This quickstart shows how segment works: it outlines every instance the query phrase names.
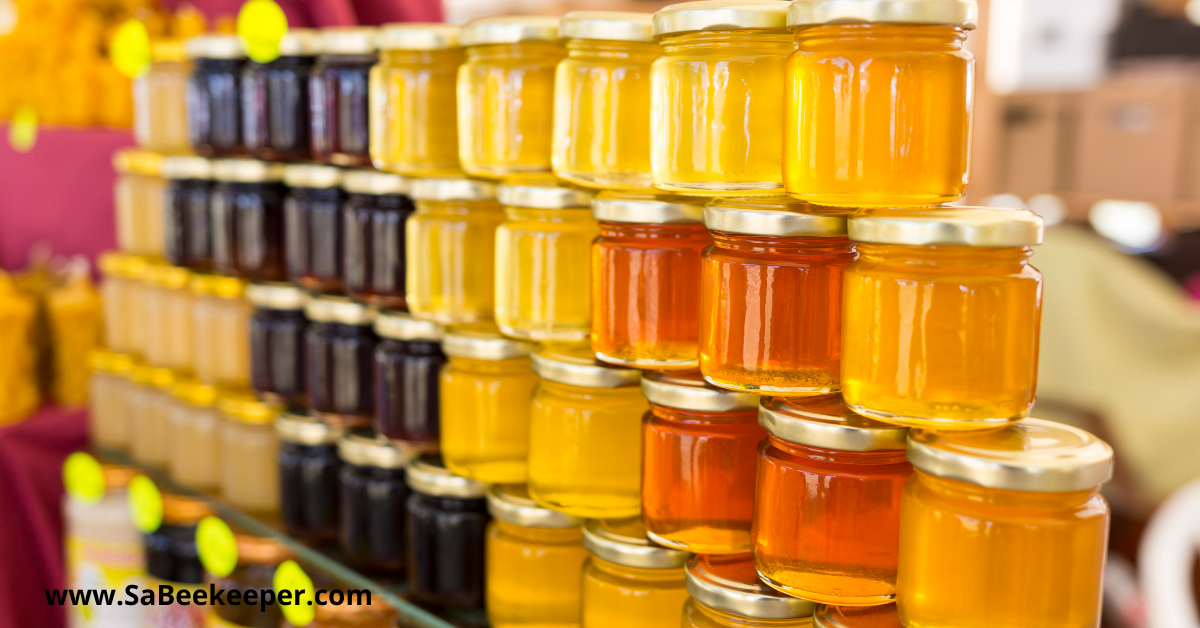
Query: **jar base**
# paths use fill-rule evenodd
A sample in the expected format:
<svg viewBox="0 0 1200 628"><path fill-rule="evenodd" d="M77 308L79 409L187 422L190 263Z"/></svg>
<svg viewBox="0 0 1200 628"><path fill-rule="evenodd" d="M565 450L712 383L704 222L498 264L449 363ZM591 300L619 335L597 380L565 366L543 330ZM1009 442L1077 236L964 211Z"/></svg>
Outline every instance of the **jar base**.
<svg viewBox="0 0 1200 628"><path fill-rule="evenodd" d="M731 537L744 538L744 543L736 543L715 544L673 540L649 531L645 532L649 539L662 546L694 553L709 555L723 555L746 554L752 552L753 546L750 541L750 530L735 530L708 528L695 528L680 533L680 536L693 536L710 538L715 535L723 535Z"/></svg>
<svg viewBox="0 0 1200 628"><path fill-rule="evenodd" d="M935 429L942 431L965 431L994 429L1015 423L1029 416L1027 411L1019 416L1006 418L963 419L922 417L894 414L873 410L860 405L853 405L847 402L846 407L861 416L888 423L913 428Z"/></svg>
<svg viewBox="0 0 1200 628"><path fill-rule="evenodd" d="M776 182L751 182L735 184L664 182L655 184L656 189L688 195L703 196L729 196L731 192L746 196L757 195L770 195L774 196L781 195L784 189L782 183Z"/></svg>
<svg viewBox="0 0 1200 628"><path fill-rule="evenodd" d="M759 579L772 588L789 596L805 599L820 604L826 604L838 606L876 606L893 603L895 599L895 594L879 596L849 597L831 596L781 584L757 571Z"/></svg>
<svg viewBox="0 0 1200 628"><path fill-rule="evenodd" d="M395 162L391 162L375 158L372 163L376 169L406 176L427 177L461 177L465 174L458 166L457 162L453 164L430 164Z"/></svg>
<svg viewBox="0 0 1200 628"><path fill-rule="evenodd" d="M633 360L615 357L599 352L595 352L596 358L601 361L606 363L620 366L624 366L648 370L694 370L698 368L699 364L698 359L689 361L667 360L649 360L643 359Z"/></svg>
<svg viewBox="0 0 1200 628"><path fill-rule="evenodd" d="M788 191L789 197L815 205L831 207L862 208L926 207L930 207L958 201L965 197L965 193L957 195L922 195L918 194L908 195L864 194L865 195L845 194L847 195L793 193Z"/></svg>
<svg viewBox="0 0 1200 628"><path fill-rule="evenodd" d="M576 517L588 519L603 519L633 517L641 514L640 500L634 505L630 505L631 499L607 497L594 494L568 493L546 493L538 491L531 483L528 488L529 496L540 506L561 512Z"/></svg>
<svg viewBox="0 0 1200 628"><path fill-rule="evenodd" d="M503 325L498 325L503 335L516 339L546 342L575 342L588 340L591 332L586 330L580 331L525 330Z"/></svg>
<svg viewBox="0 0 1200 628"><path fill-rule="evenodd" d="M800 397L817 396L841 392L841 386L809 387L795 387L763 386L722 381L707 375L703 375L704 380L713 385L722 388L739 392L747 392L755 394L768 394L781 397Z"/></svg>
<svg viewBox="0 0 1200 628"><path fill-rule="evenodd" d="M415 311L410 303L408 313L415 319L434 322L444 326L458 324L478 322L487 322L492 320L491 312L485 313L465 313L451 314L423 311Z"/></svg>
<svg viewBox="0 0 1200 628"><path fill-rule="evenodd" d="M523 175L546 175L548 179L553 177L550 165L512 166L489 166L475 165L469 166L465 163L461 165L468 176L490 179L501 179L508 177Z"/></svg>
<svg viewBox="0 0 1200 628"><path fill-rule="evenodd" d="M631 192L638 192L655 193L655 188L651 179L643 173L634 172L626 173L611 173L599 176L583 173L564 171L556 168L553 173L559 178L570 183L584 187L608 190L617 190Z"/></svg>
<svg viewBox="0 0 1200 628"><path fill-rule="evenodd" d="M460 464L446 458L443 451L443 461L447 469L455 475L474 480L491 484L525 483L527 479L527 465L524 460L520 461L501 461L475 462L468 464Z"/></svg>

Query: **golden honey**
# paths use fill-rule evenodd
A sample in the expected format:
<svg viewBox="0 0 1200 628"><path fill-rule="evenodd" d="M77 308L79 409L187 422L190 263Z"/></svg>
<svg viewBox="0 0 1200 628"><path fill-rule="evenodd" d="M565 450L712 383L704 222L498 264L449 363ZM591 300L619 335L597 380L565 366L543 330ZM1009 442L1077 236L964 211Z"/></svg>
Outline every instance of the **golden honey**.
<svg viewBox="0 0 1200 628"><path fill-rule="evenodd" d="M590 554L585 565L582 592L583 603L582 628L673 628L680 625L683 606L688 597L685 585L684 566L689 556L686 552L656 546L647 539L639 517L625 519L591 520L584 524L584 543Z"/></svg>

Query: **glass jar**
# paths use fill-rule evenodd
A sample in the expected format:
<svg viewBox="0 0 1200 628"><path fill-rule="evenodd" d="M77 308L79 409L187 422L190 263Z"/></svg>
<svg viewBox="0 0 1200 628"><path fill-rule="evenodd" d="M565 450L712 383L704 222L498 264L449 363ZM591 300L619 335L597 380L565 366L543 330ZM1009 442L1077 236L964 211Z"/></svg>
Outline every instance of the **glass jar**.
<svg viewBox="0 0 1200 628"><path fill-rule="evenodd" d="M182 41L162 38L151 43L149 64L145 72L133 79L133 129L135 142L142 148L163 153L190 153L187 112L187 88L192 69L186 58Z"/></svg>
<svg viewBox="0 0 1200 628"><path fill-rule="evenodd" d="M583 607L581 628L606 628L617 626L624 628L665 628L679 626L682 608L687 598L684 568L689 557L686 552L655 546L646 536L639 517L625 519L585 521L583 529L584 546L590 554L585 563L582 592Z"/></svg>
<svg viewBox="0 0 1200 628"><path fill-rule="evenodd" d="M486 544L486 604L489 625L493 628L518 628L524 626L578 626L581 609L581 582L583 566L587 553L582 544L582 521L555 511L540 508L529 497L524 485L494 485L487 492L488 510L493 519L488 528Z"/></svg>
<svg viewBox="0 0 1200 628"><path fill-rule="evenodd" d="M282 281L286 279L284 240L284 213L283 208L284 188L282 184L283 168L277 164L245 159L230 159L213 161L214 185L211 196L211 212L214 268L219 273L240 276L257 281Z"/></svg>
<svg viewBox="0 0 1200 628"><path fill-rule="evenodd" d="M143 299L145 311L146 340L144 356L149 363L174 369L187 369L192 364L191 347L192 332L191 328L192 296L189 287L192 275L187 269L163 264L151 264L144 275Z"/></svg>
<svg viewBox="0 0 1200 628"><path fill-rule="evenodd" d="M190 286L192 293L192 369L197 377L208 382L237 386L248 386L250 377L249 340L249 320L252 313L252 307L242 297L247 284L239 279L209 275L193 275Z"/></svg>
<svg viewBox="0 0 1200 628"><path fill-rule="evenodd" d="M340 426L315 420L305 415L287 413L276 418L274 424L279 443L280 511L284 526L289 536L311 544L331 541L337 538L339 526L340 474L341 465L337 445L344 432Z"/></svg>
<svg viewBox="0 0 1200 628"><path fill-rule="evenodd" d="M204 158L174 156L163 158L161 174L167 179L164 202L164 257L171 264L194 270L212 270L212 233L210 208L212 169L210 161Z"/></svg>
<svg viewBox="0 0 1200 628"><path fill-rule="evenodd" d="M244 154L241 118L241 74L246 62L246 54L242 39L234 34L208 34L190 38L185 43L185 54L192 60L193 70L187 88L187 116L190 144L197 154L208 157Z"/></svg>
<svg viewBox="0 0 1200 628"><path fill-rule="evenodd" d="M787 23L795 32L796 48L786 63L786 108L783 167L787 192L796 198L819 204L859 207L933 206L962 199L968 183L974 77L974 57L964 47L967 31L974 28L979 15L975 0L952 0L935 3L880 3L869 0L805 0L791 5Z"/></svg>
<svg viewBox="0 0 1200 628"><path fill-rule="evenodd" d="M164 584L174 589L174 601L169 604L145 605L146 618L144 628L204 628L208 608L190 602L197 590L209 593L203 585L204 570L199 560L196 541L196 527L199 520L211 514L211 510L203 500L167 493L162 495L162 521L157 530L143 535L145 550L148 581L142 583L142 587L156 591ZM180 603L178 596L182 592L187 592L189 603Z"/></svg>
<svg viewBox="0 0 1200 628"><path fill-rule="evenodd" d="M372 166L369 151L369 71L377 61L376 46L377 29L366 27L338 27L322 29L320 47L321 53L311 71L309 87L312 155L316 159L332 165L366 167Z"/></svg>
<svg viewBox="0 0 1200 628"><path fill-rule="evenodd" d="M559 18L543 16L507 16L476 19L463 28L459 42L466 47L466 62L459 67L457 79L457 114L459 157L463 171L472 176L499 178L551 171L555 68L565 55L565 50L558 42Z"/></svg>
<svg viewBox="0 0 1200 628"><path fill-rule="evenodd" d="M386 308L400 310L405 310L406 249L405 222L413 210L413 201L408 195L410 181L398 175L371 171L350 171L344 175L343 188L349 195L343 207L344 283L347 294L360 301Z"/></svg>
<svg viewBox="0 0 1200 628"><path fill-rule="evenodd" d="M989 429L1027 417L1036 392L1042 289L1042 274L1027 262L1033 245L1042 243L1043 219L1024 209L940 208L927 210L879 210L851 219L852 238L858 242L859 260L847 269L845 280L843 395L849 408L865 416L908 426L941 429Z"/></svg>
<svg viewBox="0 0 1200 628"><path fill-rule="evenodd" d="M222 499L236 508L254 513L277 513L280 505L280 487L278 463L279 439L272 424L283 408L278 405L260 401L249 393L231 392L220 396L216 405L223 416L220 426L220 486Z"/></svg>
<svg viewBox="0 0 1200 628"><path fill-rule="evenodd" d="M342 171L336 167L304 164L290 164L284 167L284 181L288 189L284 200L284 246L289 280L311 291L338 294L343 291L343 258L342 207L346 197L341 188Z"/></svg>
<svg viewBox="0 0 1200 628"><path fill-rule="evenodd" d="M857 606L887 604L896 596L896 562L900 521L900 495L905 481L913 471L904 454L907 429L863 418L847 409L838 394L800 399L764 398L758 419L770 435L759 447L754 520L754 563L763 581L786 594L825 604Z"/></svg>
<svg viewBox="0 0 1200 628"><path fill-rule="evenodd" d="M171 390L176 376L171 369L146 365L139 365L132 368L131 379L135 385L130 394L127 408L130 414L130 456L140 463L168 469L170 461L170 415L173 404Z"/></svg>
<svg viewBox="0 0 1200 628"><path fill-rule="evenodd" d="M405 465L417 455L416 450L364 435L350 435L341 438L337 447L342 464L340 475L340 546L351 563L362 569L385 572L402 572L405 568L407 531L406 526L406 503L410 494L405 481Z"/></svg>
<svg viewBox="0 0 1200 628"><path fill-rule="evenodd" d="M442 328L435 323L414 319L406 314L395 312L384 312L377 317L374 324L375 333L380 339L375 351L375 404L374 429L385 438L401 440L417 448L435 451L439 448L439 383L440 373L447 360L441 346Z"/></svg>
<svg viewBox="0 0 1200 628"><path fill-rule="evenodd" d="M701 253L713 240L702 223L702 206L684 198L625 195L603 192L593 200L593 216L600 221L600 236L592 243L592 318L591 343L598 359L614 364L655 370L696 369L699 363L698 343Z"/></svg>
<svg viewBox="0 0 1200 628"><path fill-rule="evenodd" d="M89 380L89 396L88 429L90 440L95 444L120 449L129 448L131 435L131 420L128 405L132 385L130 377L136 362L133 356L102 349L94 349L89 357L91 376Z"/></svg>
<svg viewBox="0 0 1200 628"><path fill-rule="evenodd" d="M530 407L528 473L529 493L539 505L582 518L631 517L641 512L641 418L650 408L639 387L641 371L599 363L587 344L569 345L542 345L532 355L532 365L540 380Z"/></svg>
<svg viewBox="0 0 1200 628"><path fill-rule="evenodd" d="M413 316L445 325L491 319L494 313L495 249L495 230L504 219L504 210L495 199L494 187L489 184L464 178L441 178L437 179L417 179L412 182L411 195L415 202L415 212L408 217L406 228L406 305Z"/></svg>
<svg viewBox="0 0 1200 628"><path fill-rule="evenodd" d="M418 24L388 24L381 28L378 39L381 60L370 72L371 138L370 154L376 168L410 176L441 176L459 174L457 115L456 73L466 57L459 43L460 27L455 25L422 23Z"/></svg>
<svg viewBox="0 0 1200 628"><path fill-rule="evenodd" d="M288 161L302 161L310 158L309 82L316 55L320 51L321 35L314 29L293 28L288 30L279 41L279 57L267 63L248 62L241 73L241 110L244 141L247 152L258 159Z"/></svg>
<svg viewBox="0 0 1200 628"><path fill-rule="evenodd" d="M529 440L529 402L538 380L531 367L530 345L503 337L492 323L468 323L445 329L442 348L449 359L440 374L440 448L447 467L457 475L488 483L520 483L526 481Z"/></svg>
<svg viewBox="0 0 1200 628"><path fill-rule="evenodd" d="M690 597L684 604L682 628L757 628L767 626L774 628L811 628L816 605L811 601L783 595L762 583L755 571L751 556L743 554L731 556L694 555L688 561L686 568L686 588Z"/></svg>
<svg viewBox="0 0 1200 628"><path fill-rule="evenodd" d="M743 2L689 2L670 6L654 14L653 31L664 52L651 64L652 94L650 139L652 175L654 186L667 191L710 196L778 194L782 189L780 130L783 124L785 99L783 77L785 61L794 48L791 33L785 30L787 5L773 0L747 0Z"/></svg>
<svg viewBox="0 0 1200 628"><path fill-rule="evenodd" d="M758 397L752 394L731 392L707 384L695 371L678 373L646 372L641 380L642 391L652 406L643 419L642 504L647 535L658 544L677 549L706 554L738 554L751 552L751 520L754 508L754 494L744 489L754 483L758 444L767 436L758 423Z"/></svg>
<svg viewBox="0 0 1200 628"><path fill-rule="evenodd" d="M215 491L220 486L221 448L219 433L222 418L216 407L218 392L217 387L189 378L178 378L170 389L175 402L169 408L169 443L168 452L171 462L171 477L179 483L192 488L207 491Z"/></svg>
<svg viewBox="0 0 1200 628"><path fill-rule="evenodd" d="M412 460L406 468L406 482L412 492L407 501L408 584L410 597L416 601L441 607L482 607L485 600L485 536L489 518L485 498L487 484L454 475L442 465L438 456L427 456Z"/></svg>
<svg viewBox="0 0 1200 628"><path fill-rule="evenodd" d="M135 149L120 149L113 154L113 166L118 176L114 187L114 197L117 246L121 251L137 255L160 257L164 252L164 209L166 182L162 177L163 157L156 153Z"/></svg>
<svg viewBox="0 0 1200 628"><path fill-rule="evenodd" d="M103 279L100 285L100 291L103 311L104 343L108 348L121 353L140 354L145 347L145 312L141 297L143 290L142 280L146 272L147 262L141 257L114 252L105 252L99 256L97 264Z"/></svg>
<svg viewBox="0 0 1200 628"><path fill-rule="evenodd" d="M495 320L505 335L528 340L547 341L581 341L589 338L591 321L590 284L590 259L592 242L599 234L599 224L591 215L591 195L568 188L530 185L503 185L498 188L499 201L505 206L505 219L496 232L496 291Z"/></svg>
<svg viewBox="0 0 1200 628"><path fill-rule="evenodd" d="M279 283L250 284L246 289L246 299L254 308L249 324L250 382L253 389L261 398L287 405L299 406L306 400L305 377L305 333L308 323L304 310L309 298L308 294L295 286Z"/></svg>
<svg viewBox="0 0 1200 628"><path fill-rule="evenodd" d="M842 288L846 267L855 259L854 244L847 239L845 217L810 214L799 210L781 211L772 207L759 207L754 201L720 200L704 207L705 222L715 241L705 252L702 262L700 344L700 369L709 382L728 389L783 396L807 396L840 391Z"/></svg>
<svg viewBox="0 0 1200 628"><path fill-rule="evenodd" d="M962 433L915 430L909 434L908 453L916 472L906 483L902 497L897 605L901 623L907 626L950 625L971 628L990 625L1078 628L1099 626L1110 512L1098 488L1112 476L1112 449L1090 433L1065 425L1031 418L997 430Z"/></svg>
<svg viewBox="0 0 1200 628"><path fill-rule="evenodd" d="M212 604L209 620L211 628L277 628L283 619L278 602L266 603L258 593L264 590L274 590L274 575L277 568L284 561L295 557L280 541L272 538L235 534L237 565L227 577L219 578L207 573L205 577L206 583L224 592L228 600L230 592L237 592L243 603L239 604ZM252 591L257 603L250 603L245 594Z"/></svg>
<svg viewBox="0 0 1200 628"><path fill-rule="evenodd" d="M904 628L899 620L898 612L895 603L877 606L857 607L820 606L813 616L813 628Z"/></svg>
<svg viewBox="0 0 1200 628"><path fill-rule="evenodd" d="M650 161L651 62L661 54L661 47L653 41L650 13L606 11L574 11L563 17L558 32L565 42L568 56L558 64L555 75L552 168L557 177L581 186L605 189L635 190L652 188Z"/></svg>
<svg viewBox="0 0 1200 628"><path fill-rule="evenodd" d="M376 310L341 297L313 297L304 308L309 323L305 335L305 365L309 407L316 418L354 427L366 427L373 417L374 388L373 383L374 352L377 340L372 327Z"/></svg>

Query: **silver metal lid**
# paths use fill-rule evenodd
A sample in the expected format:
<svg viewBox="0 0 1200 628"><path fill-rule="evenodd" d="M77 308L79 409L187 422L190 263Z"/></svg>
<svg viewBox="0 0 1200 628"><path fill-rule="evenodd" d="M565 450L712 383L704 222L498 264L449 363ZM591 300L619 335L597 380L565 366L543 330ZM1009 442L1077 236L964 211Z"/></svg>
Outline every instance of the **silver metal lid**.
<svg viewBox="0 0 1200 628"><path fill-rule="evenodd" d="M276 431L282 441L297 444L313 446L334 444L344 435L344 428L338 425L319 421L308 416L294 413L284 413L275 419L274 423Z"/></svg>
<svg viewBox="0 0 1200 628"><path fill-rule="evenodd" d="M543 209L554 209L587 208L591 206L592 196L586 192L570 188L547 185L515 184L504 184L497 187L498 199L503 206L513 207Z"/></svg>
<svg viewBox="0 0 1200 628"><path fill-rule="evenodd" d="M502 360L528 357L532 351L532 344L504 337L493 322L476 322L449 326L445 329L443 337L443 352L449 356L489 360Z"/></svg>
<svg viewBox="0 0 1200 628"><path fill-rule="evenodd" d="M431 50L442 50L460 47L461 26L441 23L392 23L381 26L377 39L379 50L410 50L414 51Z"/></svg>
<svg viewBox="0 0 1200 628"><path fill-rule="evenodd" d="M775 208L761 208L740 200L720 199L705 206L703 212L705 226L711 231L737 234L782 237L806 236L811 237L830 237L845 236L847 232L847 220L845 216L825 215Z"/></svg>
<svg viewBox="0 0 1200 628"><path fill-rule="evenodd" d="M353 301L346 297L323 296L315 296L310 299L305 308L305 315L311 321L323 323L333 323L356 326L364 326L371 325L377 315L377 311L373 308Z"/></svg>
<svg viewBox="0 0 1200 628"><path fill-rule="evenodd" d="M908 437L908 458L915 467L938 477L966 482L989 488L1035 492L1061 492L1090 490L1112 478L1113 452L1109 445L1086 431L1063 424L1032 418L998 429L981 431L941 432L914 429Z"/></svg>
<svg viewBox="0 0 1200 628"><path fill-rule="evenodd" d="M366 170L345 171L342 177L342 188L348 192L357 194L382 195L408 194L411 188L409 179L397 174Z"/></svg>
<svg viewBox="0 0 1200 628"><path fill-rule="evenodd" d="M583 526L583 544L586 549L598 558L624 566L654 569L677 569L685 566L689 556L687 552L659 546L651 542L647 536L640 517L633 517L624 519L586 520Z"/></svg>
<svg viewBox="0 0 1200 628"><path fill-rule="evenodd" d="M876 606L854 607L846 606L842 607L826 605L820 606L813 615L813 624L815 628L902 628L895 603Z"/></svg>
<svg viewBox="0 0 1200 628"><path fill-rule="evenodd" d="M461 45L467 46L516 43L528 41L544 41L553 42L558 40L559 17L519 15L517 16L489 17L473 20L463 27L460 36Z"/></svg>
<svg viewBox="0 0 1200 628"><path fill-rule="evenodd" d="M212 167L212 175L214 180L224 182L250 183L277 182L282 180L284 169L282 164L250 159L218 159L211 161Z"/></svg>
<svg viewBox="0 0 1200 628"><path fill-rule="evenodd" d="M761 582L755 570L752 555L717 556L694 555L688 560L686 568L686 589L690 596L706 607L753 619L791 619L811 617L817 605L810 601L785 595Z"/></svg>
<svg viewBox="0 0 1200 628"><path fill-rule="evenodd" d="M291 284L278 282L269 283L254 283L247 286L244 294L248 302L257 308L273 310L287 310L291 311L304 309L310 298L306 291Z"/></svg>
<svg viewBox="0 0 1200 628"><path fill-rule="evenodd" d="M519 526L546 528L569 528L582 526L583 520L556 511L540 507L529 496L526 486L522 484L494 485L488 489L487 496L489 513L496 519Z"/></svg>
<svg viewBox="0 0 1200 628"><path fill-rule="evenodd" d="M168 179L189 180L207 180L212 178L212 166L209 160L201 157L189 156L168 156L163 158L161 168L161 176Z"/></svg>
<svg viewBox="0 0 1200 628"><path fill-rule="evenodd" d="M193 59L243 59L247 56L244 43L240 36L229 34L204 34L187 39L184 43L184 50L187 57Z"/></svg>
<svg viewBox="0 0 1200 628"><path fill-rule="evenodd" d="M288 30L281 39L279 45L279 53L281 57L297 57L314 56L322 52L323 37L318 29L300 28Z"/></svg>
<svg viewBox="0 0 1200 628"><path fill-rule="evenodd" d="M1044 219L1029 210L973 207L948 207L944 208L925 208L870 210L849 218L848 232L850 239L860 242L919 246L936 245L990 247L1020 247L1042 244Z"/></svg>
<svg viewBox="0 0 1200 628"><path fill-rule="evenodd" d="M753 412L759 408L759 396L751 393L735 392L720 388L707 383L699 373L694 371L678 372L658 372L648 371L642 375L641 383L642 391L651 404L672 408L700 412Z"/></svg>
<svg viewBox="0 0 1200 628"><path fill-rule="evenodd" d="M417 178L412 180L410 194L413 199L419 201L449 201L454 200L471 201L490 200L495 198L495 186L487 182L465 178Z"/></svg>
<svg viewBox="0 0 1200 628"><path fill-rule="evenodd" d="M653 32L655 37L693 31L782 29L787 27L787 3L776 0L705 0L667 6L653 15Z"/></svg>
<svg viewBox="0 0 1200 628"><path fill-rule="evenodd" d="M341 184L344 171L336 167L330 166L306 164L289 164L284 166L283 177L285 184L292 187L321 189L337 187Z"/></svg>
<svg viewBox="0 0 1200 628"><path fill-rule="evenodd" d="M593 216L598 220L609 222L645 224L702 224L704 200L682 197L628 194L613 192L602 192L592 199Z"/></svg>
<svg viewBox="0 0 1200 628"><path fill-rule="evenodd" d="M415 319L410 315L402 312L385 311L378 314L374 322L374 330L378 336L405 341L425 341L436 342L442 340L443 330L441 326L431 321Z"/></svg>
<svg viewBox="0 0 1200 628"><path fill-rule="evenodd" d="M653 42L652 14L648 13L616 11L572 11L563 16L558 33L560 38L642 42Z"/></svg>
<svg viewBox="0 0 1200 628"><path fill-rule="evenodd" d="M965 29L975 29L978 23L978 6L975 0L795 0L787 10L787 26L812 26L826 24L865 23L905 23L947 25L959 26Z"/></svg>
<svg viewBox="0 0 1200 628"><path fill-rule="evenodd" d="M606 364L597 360L589 344L585 342L568 344L547 344L539 346L532 355L532 366L535 373L540 377L549 381L589 388L611 388L637 386L641 378L641 370Z"/></svg>
<svg viewBox="0 0 1200 628"><path fill-rule="evenodd" d="M405 468L407 464L419 455L419 449L400 446L396 442L363 434L346 434L338 443L338 455L343 462L354 465L387 469L400 469Z"/></svg>
<svg viewBox="0 0 1200 628"><path fill-rule="evenodd" d="M334 27L321 30L322 37L321 50L323 54L344 55L369 54L376 51L378 29L371 27Z"/></svg>
<svg viewBox="0 0 1200 628"><path fill-rule="evenodd" d="M410 489L427 495L443 497L454 497L466 499L477 499L484 498L487 492L487 485L481 482L454 475L445 467L440 457L435 455L425 455L411 460L406 467L406 482Z"/></svg>
<svg viewBox="0 0 1200 628"><path fill-rule="evenodd" d="M835 450L861 452L905 449L908 428L888 424L863 417L847 408L838 394L788 399L767 397L762 399L759 412L759 422L771 435L786 441L812 447Z"/></svg>

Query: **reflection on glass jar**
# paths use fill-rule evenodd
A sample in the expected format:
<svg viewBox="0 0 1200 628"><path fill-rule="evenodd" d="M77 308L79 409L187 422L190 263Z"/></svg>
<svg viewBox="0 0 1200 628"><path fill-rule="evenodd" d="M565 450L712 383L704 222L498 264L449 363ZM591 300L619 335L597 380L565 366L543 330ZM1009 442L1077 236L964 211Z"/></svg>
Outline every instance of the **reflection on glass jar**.
<svg viewBox="0 0 1200 628"><path fill-rule="evenodd" d="M209 275L194 275L191 281L192 299L192 368L196 376L205 381L233 386L249 385L250 371L249 319L252 313L252 307L242 298L246 284L239 279Z"/></svg>
<svg viewBox="0 0 1200 628"><path fill-rule="evenodd" d="M398 175L371 171L350 171L345 174L342 187L349 195L343 207L344 281L347 294L360 301L386 308L400 310L405 309L406 250L405 222L413 209L412 199L408 195L410 181Z"/></svg>
<svg viewBox="0 0 1200 628"><path fill-rule="evenodd" d="M187 114L190 143L197 154L208 157L237 155L244 152L241 118L241 72L246 63L246 53L240 36L229 34L209 34L192 37L185 44L186 55L192 60L193 70L187 89Z"/></svg>
<svg viewBox="0 0 1200 628"><path fill-rule="evenodd" d="M102 446L127 449L131 442L132 422L129 404L134 385L130 377L136 362L132 355L118 353L103 349L97 349L88 357L92 375L89 380L89 395L88 430L91 441Z"/></svg>
<svg viewBox="0 0 1200 628"><path fill-rule="evenodd" d="M395 573L404 571L406 562L406 503L409 497L408 487L405 483L405 465L419 453L414 449L364 434L345 435L338 443L338 455L342 463L340 471L340 544L349 561L361 569Z"/></svg>
<svg viewBox="0 0 1200 628"><path fill-rule="evenodd" d="M213 491L219 488L221 449L219 434L221 416L216 407L218 392L217 387L189 378L178 378L171 389L174 401L169 410L169 445L168 454L171 459L171 477L183 485L202 490Z"/></svg>
<svg viewBox="0 0 1200 628"><path fill-rule="evenodd" d="M412 492L407 501L408 559L408 580L410 596L420 602L437 606L464 608L481 608L485 600L485 536L489 518L485 497L487 484L452 475L435 455L411 460L406 470L406 482Z"/></svg>
<svg viewBox="0 0 1200 628"><path fill-rule="evenodd" d="M335 167L289 163L284 170L284 181L287 187L284 203L284 246L289 280L309 290L335 294L341 293L343 288L343 252L342 211L345 195L341 188L342 171Z"/></svg>
<svg viewBox="0 0 1200 628"><path fill-rule="evenodd" d="M311 71L321 44L319 32L311 29L289 29L279 41L279 57L268 63L247 62L241 74L242 120L245 147L250 154L259 159L297 161L309 159L310 154L309 83Z"/></svg>
<svg viewBox="0 0 1200 628"><path fill-rule="evenodd" d="M767 626L774 628L812 628L815 605L812 601L787 596L775 591L761 582L756 572L750 554L727 556L694 555L689 559L686 569L686 586L690 597L684 605L682 628L756 628Z"/></svg>
<svg viewBox="0 0 1200 628"><path fill-rule="evenodd" d="M687 552L659 547L648 540L639 517L624 519L590 520L584 523L584 546L590 554L585 564L582 592L582 628L607 628L613 626L637 628L673 628L679 625L684 602L688 599L684 568L689 556Z"/></svg>
<svg viewBox="0 0 1200 628"><path fill-rule="evenodd" d="M254 308L249 324L251 386L260 397L288 405L302 405L306 395L305 378L304 334L308 323L303 310L309 299L308 294L295 286L279 283L250 284L246 289L246 299Z"/></svg>
<svg viewBox="0 0 1200 628"><path fill-rule="evenodd" d="M900 622L896 605L891 604L877 606L857 607L841 606L820 606L813 616L813 628L904 628Z"/></svg>
<svg viewBox="0 0 1200 628"><path fill-rule="evenodd" d="M214 268L219 273L239 276L258 281L281 281L286 279L284 243L282 166L266 162L244 159L231 159L213 161L214 186L211 197L211 212Z"/></svg>
<svg viewBox="0 0 1200 628"><path fill-rule="evenodd" d="M280 502L280 489L278 459L279 440L272 423L281 412L281 406L259 401L250 393L231 392L220 396L216 404L223 417L220 427L221 459L220 487L222 498L236 508L250 512L267 513L278 513Z"/></svg>
<svg viewBox="0 0 1200 628"><path fill-rule="evenodd" d="M190 150L187 113L187 88L192 69L186 58L182 42L174 39L160 39L151 43L150 54L150 63L146 71L133 79L133 130L136 143L143 148L164 153L184 153Z"/></svg>
<svg viewBox="0 0 1200 628"><path fill-rule="evenodd" d="M334 540L337 536L339 521L340 472L341 466L337 450L337 442L343 434L343 427L315 420L303 414L287 413L275 419L274 426L280 442L278 459L280 483L280 512L288 535L308 543Z"/></svg>
<svg viewBox="0 0 1200 628"><path fill-rule="evenodd" d="M335 27L321 30L321 54L312 70L309 86L309 102L311 126L311 145L313 157L331 165L369 167L371 163L369 152L369 70L376 62L376 29L364 27Z"/></svg>
<svg viewBox="0 0 1200 628"><path fill-rule="evenodd" d="M172 264L194 270L212 270L212 233L210 207L212 169L209 160L197 157L166 157L163 161L161 173L167 180L164 202L164 258Z"/></svg>
<svg viewBox="0 0 1200 628"><path fill-rule="evenodd" d="M113 166L118 175L114 188L114 198L117 244L119 249L126 253L148 256L162 256L165 250L164 207L167 183L162 177L163 157L156 153L134 149L120 149L113 155Z"/></svg>
<svg viewBox="0 0 1200 628"><path fill-rule="evenodd" d="M380 341L375 351L375 404L374 429L385 438L401 440L421 449L437 450L439 438L439 382L440 372L447 359L441 348L442 328L435 323L413 319L406 314L395 312L383 312L375 319L374 329Z"/></svg>
<svg viewBox="0 0 1200 628"><path fill-rule="evenodd" d="M353 427L366 427L373 417L374 389L374 352L377 340L371 325L376 315L376 310L341 297L313 297L306 306L305 311L309 324L305 334L305 367L310 409L316 417Z"/></svg>

